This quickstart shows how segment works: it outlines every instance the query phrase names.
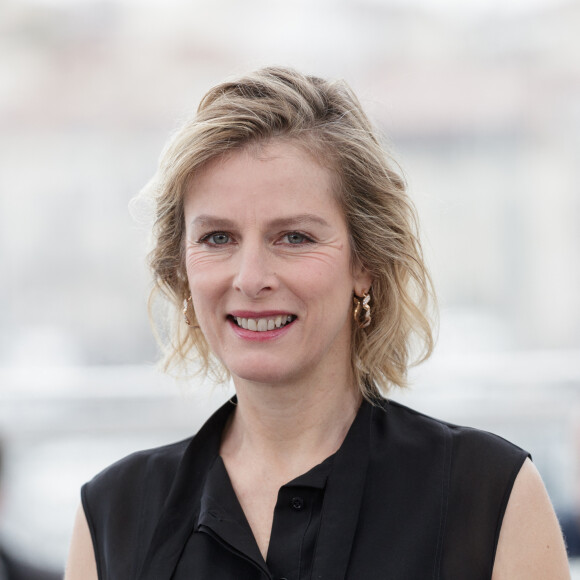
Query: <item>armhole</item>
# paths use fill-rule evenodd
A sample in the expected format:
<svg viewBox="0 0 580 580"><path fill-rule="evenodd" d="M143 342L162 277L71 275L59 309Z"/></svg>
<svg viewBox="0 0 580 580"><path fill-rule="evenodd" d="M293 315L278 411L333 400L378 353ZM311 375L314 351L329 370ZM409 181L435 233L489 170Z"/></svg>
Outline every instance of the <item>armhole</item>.
<svg viewBox="0 0 580 580"><path fill-rule="evenodd" d="M509 478L500 506L500 510L498 514L498 520L494 538L493 554L492 561L492 569L495 562L500 533L508 503L517 477L521 470L527 458L531 460L531 454L523 452L517 463L515 463Z"/></svg>
<svg viewBox="0 0 580 580"><path fill-rule="evenodd" d="M87 488L88 484L84 484L81 489L81 503L87 523L89 528L97 570L98 580L104 580L103 569L101 562L100 552L97 532L96 528L89 505L88 492Z"/></svg>

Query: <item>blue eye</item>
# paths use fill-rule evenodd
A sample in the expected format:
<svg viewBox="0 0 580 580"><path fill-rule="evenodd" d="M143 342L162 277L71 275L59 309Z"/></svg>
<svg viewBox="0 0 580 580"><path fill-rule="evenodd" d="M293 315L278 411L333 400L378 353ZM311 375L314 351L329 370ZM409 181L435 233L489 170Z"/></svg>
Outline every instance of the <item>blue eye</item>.
<svg viewBox="0 0 580 580"><path fill-rule="evenodd" d="M226 244L230 242L230 238L229 234L222 232L214 232L203 237L200 241L207 244L212 245L222 245Z"/></svg>
<svg viewBox="0 0 580 580"><path fill-rule="evenodd" d="M227 234L223 233L212 234L211 238L213 242L214 243L219 245L227 243L229 241L229 237Z"/></svg>
<svg viewBox="0 0 580 580"><path fill-rule="evenodd" d="M296 232L292 232L285 235L286 239L289 244L296 245L313 241L303 234Z"/></svg>

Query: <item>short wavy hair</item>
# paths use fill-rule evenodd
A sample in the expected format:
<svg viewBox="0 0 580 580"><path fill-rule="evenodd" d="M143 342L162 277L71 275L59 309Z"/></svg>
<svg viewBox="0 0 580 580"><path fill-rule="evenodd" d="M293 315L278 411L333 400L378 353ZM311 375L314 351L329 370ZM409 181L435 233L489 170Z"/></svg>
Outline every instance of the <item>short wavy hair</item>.
<svg viewBox="0 0 580 580"><path fill-rule="evenodd" d="M155 202L154 246L149 258L154 278L150 309L159 293L167 299L174 314L163 332L156 332L164 348L164 370L177 366L191 369L190 362L197 360L199 370L219 380L227 380L228 372L212 354L190 305L188 314L193 326L186 326L181 310L189 291L184 262L184 223L183 200L189 183L211 160L248 145L265 143L273 139L286 139L302 147L334 174L337 198L348 223L353 264L362 265L372 276L371 296L372 322L366 329L352 323L351 359L354 375L363 396L371 400L386 394L392 386L407 386L407 368L431 355L434 342L429 312L434 296L418 236L416 214L397 166L386 152L354 93L344 81L329 81L287 68L268 67L215 86L202 99L196 114L175 133L163 151L157 172L145 190L153 195Z"/></svg>

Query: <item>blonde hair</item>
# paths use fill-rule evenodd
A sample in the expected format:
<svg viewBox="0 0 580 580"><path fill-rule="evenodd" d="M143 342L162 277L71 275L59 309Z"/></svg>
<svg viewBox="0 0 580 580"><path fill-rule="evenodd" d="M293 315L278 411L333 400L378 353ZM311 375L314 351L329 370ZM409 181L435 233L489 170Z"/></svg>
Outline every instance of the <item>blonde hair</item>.
<svg viewBox="0 0 580 580"><path fill-rule="evenodd" d="M344 81L331 82L286 68L269 67L215 86L204 96L195 115L175 133L162 154L158 170L148 187L156 202L156 221L154 227L154 248L149 256L154 278L152 298L160 292L174 308L175 318L162 340L165 345L165 369L197 359L201 362L201 370L219 380L227 378L227 370L212 355L191 306L187 312L193 327L186 326L181 312L184 300L189 294L183 254L184 220L182 201L189 182L210 160L248 145L279 138L290 139L333 170L336 180L336 193L349 227L353 264L362 265L372 276L371 302L372 322L365 330L353 323L351 346L352 367L361 392L369 400L385 395L392 385L405 386L408 368L411 363L411 339L414 334L422 346L415 363L430 356L434 342L427 311L433 293L418 237L415 211L407 194L404 180L395 170L354 93Z"/></svg>

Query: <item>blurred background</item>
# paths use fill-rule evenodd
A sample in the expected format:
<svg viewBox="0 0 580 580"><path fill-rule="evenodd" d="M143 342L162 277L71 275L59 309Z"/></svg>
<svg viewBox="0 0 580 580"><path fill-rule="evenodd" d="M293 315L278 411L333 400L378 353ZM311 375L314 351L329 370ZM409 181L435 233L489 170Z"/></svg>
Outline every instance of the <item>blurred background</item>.
<svg viewBox="0 0 580 580"><path fill-rule="evenodd" d="M153 174L163 143L209 87L229 76L268 64L285 64L322 76L345 78L356 91L404 169L421 218L425 250L439 296L441 311L439 344L432 360L412 372L413 388L395 398L442 419L495 431L532 452L563 522L572 529L580 511L580 2L576 0L303 0L189 0L0 0L0 434L5 452L0 501L0 533L3 545L20 557L59 569L65 560L80 485L105 466L131 451L188 436L228 394L226 388L175 382L156 371L157 350L149 326L146 305L150 282L145 263L148 241L147 221L130 215L128 203Z"/></svg>

